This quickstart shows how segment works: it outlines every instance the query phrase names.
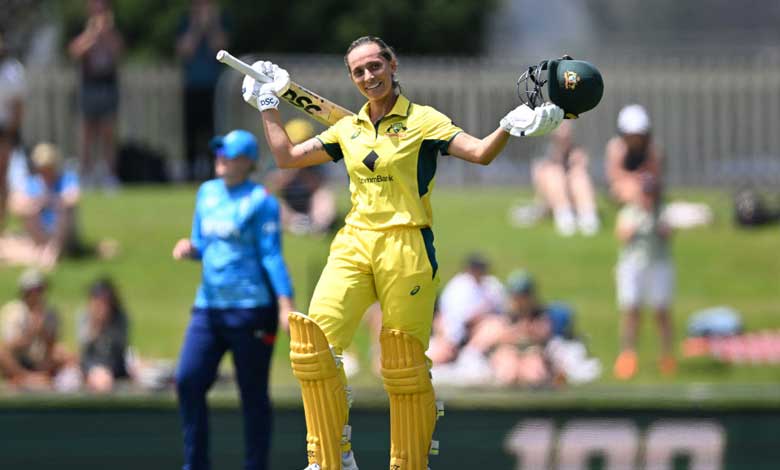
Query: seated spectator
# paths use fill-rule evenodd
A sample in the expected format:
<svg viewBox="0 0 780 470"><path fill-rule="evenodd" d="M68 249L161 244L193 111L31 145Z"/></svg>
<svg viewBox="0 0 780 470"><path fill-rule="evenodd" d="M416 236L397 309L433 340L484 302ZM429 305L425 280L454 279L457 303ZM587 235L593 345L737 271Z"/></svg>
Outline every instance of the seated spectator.
<svg viewBox="0 0 780 470"><path fill-rule="evenodd" d="M505 386L514 385L533 387L554 386L565 382L580 383L591 381L601 374L601 366L597 359L588 359L584 345L573 336L573 312L569 306L560 302L545 304L539 300L533 278L522 269L510 273L506 285L507 299L503 314L486 316L473 328L470 337L460 353L455 363L436 366L432 371L435 380L439 383L451 381L455 384L479 384L492 383Z"/></svg>
<svg viewBox="0 0 780 470"><path fill-rule="evenodd" d="M467 258L464 269L453 277L445 286L439 299L439 313L434 319L433 331L428 352L428 356L435 365L454 361L463 347L468 342L473 330L483 320L501 312L504 302L503 284L494 276L489 274L489 266L487 261L481 254L472 254Z"/></svg>
<svg viewBox="0 0 780 470"><path fill-rule="evenodd" d="M551 383L554 373L545 352L545 346L554 334L552 321L545 308L538 300L533 279L527 272L519 270L511 273L506 284L508 294L505 315L491 317L477 326L467 346L470 350L477 351L487 356L496 382L501 385L539 386Z"/></svg>
<svg viewBox="0 0 780 470"><path fill-rule="evenodd" d="M42 143L34 148L31 157L33 172L29 177L22 193L13 195L13 211L21 216L27 233L40 252L40 265L49 268L55 265L61 255L81 255L85 251L77 236L76 212L80 197L80 191L77 173L64 167L62 156L58 148L52 144Z"/></svg>
<svg viewBox="0 0 780 470"><path fill-rule="evenodd" d="M46 301L47 281L38 270L28 269L19 278L20 299L9 302L0 309L0 371L13 387L34 390L53 390L72 391L80 386L81 380L74 355L66 351L59 341L60 324L57 312Z"/></svg>
<svg viewBox="0 0 780 470"><path fill-rule="evenodd" d="M113 391L116 380L129 378L126 355L128 350L128 320L113 282L107 278L101 278L94 282L89 289L89 297L85 312L80 315L78 333L80 348L80 362L86 385L89 390L102 393Z"/></svg>
<svg viewBox="0 0 780 470"><path fill-rule="evenodd" d="M663 153L653 140L650 117L643 106L636 104L632 104L624 107L618 114L617 123L619 134L608 141L605 154L606 174L610 194L620 205L638 200L642 184L641 180L643 175L649 175L657 180L662 193Z"/></svg>
<svg viewBox="0 0 780 470"><path fill-rule="evenodd" d="M588 155L585 149L573 143L573 126L570 121L564 121L551 135L551 141L545 158L535 163L532 170L534 187L541 202L543 212L551 212L558 232L564 236L572 236L578 228L582 234L590 236L596 234L600 228L594 189L588 170Z"/></svg>
<svg viewBox="0 0 780 470"><path fill-rule="evenodd" d="M273 173L269 176L267 185L270 191L278 194L281 208L281 219L283 227L288 231L295 234L321 234L333 229L336 222L337 211L335 197L331 189L327 185L327 175L325 167L320 165L305 168L280 170ZM285 124L285 129L293 144L304 142L314 136L314 130L311 124L303 119L294 119Z"/></svg>

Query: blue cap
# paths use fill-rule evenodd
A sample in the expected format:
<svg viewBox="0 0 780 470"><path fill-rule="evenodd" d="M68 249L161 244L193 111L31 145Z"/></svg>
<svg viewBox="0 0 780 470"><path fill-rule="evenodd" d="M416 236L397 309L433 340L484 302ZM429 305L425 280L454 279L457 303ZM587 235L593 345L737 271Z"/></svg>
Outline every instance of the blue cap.
<svg viewBox="0 0 780 470"><path fill-rule="evenodd" d="M221 156L228 159L233 159L242 156L248 157L255 162L258 158L259 154L257 141L253 134L245 130L234 130L223 136L217 136L211 139L209 146L217 156Z"/></svg>

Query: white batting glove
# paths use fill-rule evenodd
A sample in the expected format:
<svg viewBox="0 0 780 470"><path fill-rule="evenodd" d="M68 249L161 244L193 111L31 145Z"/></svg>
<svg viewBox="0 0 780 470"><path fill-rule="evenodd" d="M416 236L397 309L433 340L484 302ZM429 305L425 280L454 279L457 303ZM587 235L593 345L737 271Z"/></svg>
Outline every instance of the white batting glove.
<svg viewBox="0 0 780 470"><path fill-rule="evenodd" d="M533 109L524 104L519 106L507 114L500 122L500 127L513 136L519 137L528 136L541 136L546 134L557 128L563 120L564 114L563 110L555 104L549 102Z"/></svg>
<svg viewBox="0 0 780 470"><path fill-rule="evenodd" d="M290 81L289 73L285 70L270 62L266 61L258 61L252 64L252 68L269 78L269 82L261 82L256 80L249 76L245 76L242 85L242 94L244 101L260 111L271 109L278 109L279 97L285 93L289 87Z"/></svg>

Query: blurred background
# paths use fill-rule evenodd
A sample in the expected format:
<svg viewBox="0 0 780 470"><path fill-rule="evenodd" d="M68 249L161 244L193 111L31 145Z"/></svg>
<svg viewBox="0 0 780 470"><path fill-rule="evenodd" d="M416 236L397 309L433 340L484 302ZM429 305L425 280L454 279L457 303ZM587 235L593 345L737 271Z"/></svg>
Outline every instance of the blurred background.
<svg viewBox="0 0 780 470"><path fill-rule="evenodd" d="M482 0L304 1L0 0L0 154L7 191L0 243L1 340L8 342L19 305L37 288L54 314L47 324L70 364L82 364L95 285L109 279L119 301L110 305L127 316L125 360L131 373L104 390L86 386L79 367L48 382L17 386L6 372L0 382L0 468L16 469L71 468L171 468L182 464L172 375L200 275L199 264L174 263L170 254L175 240L189 234L197 184L214 175L207 140L237 127L253 131L262 145L257 179L287 197L264 142L260 117L240 97L242 76L212 59L215 49L224 48L247 61L270 60L287 69L293 80L356 113L364 101L348 77L342 57L351 41L365 34L380 36L397 51L402 90L413 101L436 107L473 136L487 136L505 113L519 104L517 79L529 66L567 54L598 66L606 89L599 105L572 123L565 155L585 155L559 167L564 174L586 177L590 203L577 202L582 184L556 180L558 137L513 140L488 168L445 157L439 158L433 203L442 292L459 276L471 275L491 299L486 277L498 285L491 313L532 329L510 315L512 295L530 295L553 326L551 334L523 339L532 343L543 372L504 380L490 374L501 362L486 351L475 359L462 353L470 341L460 337L455 352L435 360L434 382L451 409L439 425L440 455L431 459L435 469L477 464L500 468L775 468L780 455L774 436L780 431L780 30L780 3L760 0L651 0ZM664 222L675 233L665 241L674 276L668 312L673 331L666 339L652 309L642 312L632 374L620 373L619 358L626 348L615 272L625 248L616 232L626 201L615 194L609 142L642 133L663 158L657 177L663 187ZM326 165L320 183L332 195L336 218L319 231L310 213L285 222L285 253L296 290L296 305L304 311L327 256L329 242L349 208L348 181L342 164ZM353 438L359 463L371 469L385 464L388 437L386 404L375 368L375 341L370 311L349 355L351 380L357 391ZM272 456L275 468L303 468L304 425L298 387L288 367L288 335L279 333L271 380L277 415ZM240 421L230 362L226 360L212 395L215 468L237 468L241 457ZM639 130L617 116L629 104L640 104L649 124ZM55 193L31 189L47 182L47 168L57 168ZM285 103L279 107L286 121L306 117ZM202 25L208 47L194 40L192 23ZM199 3L211 5L211 16L188 16ZM566 313L563 331L555 329L559 304ZM581 208L593 212L597 225L583 223ZM107 8L111 20L89 20ZM673 346L670 354L661 353L664 338ZM451 321L442 303L438 318ZM316 134L325 128L309 119Z"/></svg>

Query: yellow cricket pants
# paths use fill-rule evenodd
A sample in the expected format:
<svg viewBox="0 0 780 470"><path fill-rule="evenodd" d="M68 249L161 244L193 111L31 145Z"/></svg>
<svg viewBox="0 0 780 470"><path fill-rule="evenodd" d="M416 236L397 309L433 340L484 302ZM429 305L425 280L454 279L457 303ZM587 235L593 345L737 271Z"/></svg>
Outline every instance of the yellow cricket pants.
<svg viewBox="0 0 780 470"><path fill-rule="evenodd" d="M383 314L382 325L385 329L400 330L420 340L425 350L430 338L434 308L439 279L431 228L400 227L381 231L359 229L348 225L340 230L332 242L329 257L313 295L308 314L322 329L331 345L342 350L349 346L365 312L372 303L379 299Z"/></svg>

